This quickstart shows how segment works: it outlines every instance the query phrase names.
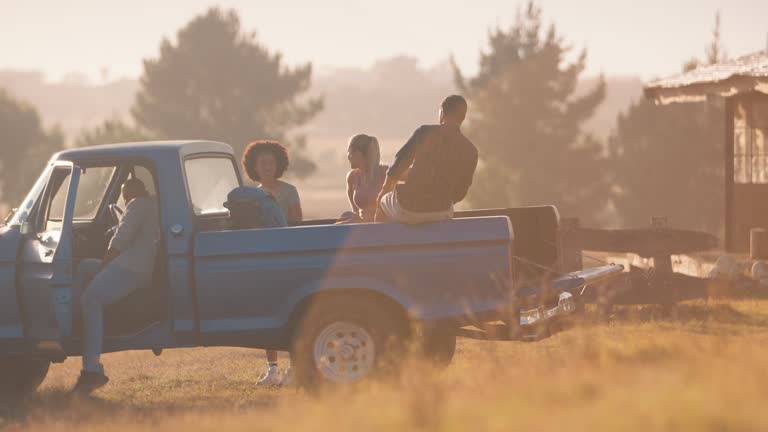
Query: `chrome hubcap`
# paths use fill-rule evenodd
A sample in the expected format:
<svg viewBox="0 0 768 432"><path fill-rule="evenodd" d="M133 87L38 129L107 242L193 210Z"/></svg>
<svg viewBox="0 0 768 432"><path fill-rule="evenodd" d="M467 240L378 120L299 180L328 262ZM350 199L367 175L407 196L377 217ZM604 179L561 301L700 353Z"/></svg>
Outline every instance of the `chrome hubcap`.
<svg viewBox="0 0 768 432"><path fill-rule="evenodd" d="M314 356L315 364L320 373L329 381L339 383L347 383L356 381L366 376L372 369L375 357L375 349L373 340L368 332L360 326L346 322L335 322L323 329L316 339L314 345Z"/></svg>

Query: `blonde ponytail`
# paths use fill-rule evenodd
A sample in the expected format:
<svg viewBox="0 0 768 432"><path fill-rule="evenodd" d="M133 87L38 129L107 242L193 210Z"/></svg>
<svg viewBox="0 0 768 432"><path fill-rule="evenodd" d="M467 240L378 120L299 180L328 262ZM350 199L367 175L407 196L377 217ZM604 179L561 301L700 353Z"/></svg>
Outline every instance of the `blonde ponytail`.
<svg viewBox="0 0 768 432"><path fill-rule="evenodd" d="M376 177L379 165L380 165L380 148L378 140L375 136L370 136L370 140L368 146L366 154L367 169L367 179L365 180L371 181Z"/></svg>

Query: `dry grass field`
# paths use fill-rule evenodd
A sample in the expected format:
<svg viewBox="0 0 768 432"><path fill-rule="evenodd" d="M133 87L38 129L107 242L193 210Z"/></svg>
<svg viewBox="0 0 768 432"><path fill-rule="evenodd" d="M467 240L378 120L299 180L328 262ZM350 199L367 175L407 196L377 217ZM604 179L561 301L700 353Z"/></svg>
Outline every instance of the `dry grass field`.
<svg viewBox="0 0 768 432"><path fill-rule="evenodd" d="M416 364L407 364L401 379L388 382L374 382L313 397L295 389L265 389L254 386L263 364L262 351L219 348L172 350L157 358L148 352L130 352L107 355L104 360L113 382L87 399L71 399L65 392L76 380L79 364L77 358L53 367L39 394L24 406L4 413L0 429L34 431L118 431L141 430L180 431L248 431L271 430L308 431L476 430L659 431L768 431L764 407L768 394L768 303L756 301L684 303L671 311L656 307L617 309L610 324L588 322L538 343L461 341L454 363L442 373Z"/></svg>

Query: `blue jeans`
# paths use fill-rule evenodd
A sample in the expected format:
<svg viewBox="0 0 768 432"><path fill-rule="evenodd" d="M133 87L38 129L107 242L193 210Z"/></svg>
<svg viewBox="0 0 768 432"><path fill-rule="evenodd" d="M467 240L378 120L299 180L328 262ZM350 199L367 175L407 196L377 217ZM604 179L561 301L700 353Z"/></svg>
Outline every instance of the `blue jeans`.
<svg viewBox="0 0 768 432"><path fill-rule="evenodd" d="M83 357L82 355L83 371L103 373L103 366L100 362L103 342L103 313L104 307L125 297L133 291L148 283L149 278L123 268L113 265L108 265L100 271L101 260L93 259L83 259L78 266L77 277L77 286L81 288L85 286L80 301L84 322L85 331ZM92 277L87 286L84 285Z"/></svg>

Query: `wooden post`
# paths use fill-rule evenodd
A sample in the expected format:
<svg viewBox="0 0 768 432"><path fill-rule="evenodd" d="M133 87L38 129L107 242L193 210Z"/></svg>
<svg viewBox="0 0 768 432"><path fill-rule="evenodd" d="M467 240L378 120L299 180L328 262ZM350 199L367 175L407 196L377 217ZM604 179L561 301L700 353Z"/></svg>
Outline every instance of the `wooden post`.
<svg viewBox="0 0 768 432"><path fill-rule="evenodd" d="M734 101L732 97L725 99L725 130L724 153L724 175L725 179L724 192L724 211L724 242L725 250L730 252L734 250L733 239L733 222L732 208L733 204L734 172L733 161L734 163Z"/></svg>
<svg viewBox="0 0 768 432"><path fill-rule="evenodd" d="M653 256L654 264L654 268L657 273L664 274L669 274L673 271L672 267L671 256L669 253L661 253ZM664 230L668 229L668 218L665 216L651 216L651 222L652 228L656 230Z"/></svg>
<svg viewBox="0 0 768 432"><path fill-rule="evenodd" d="M750 256L752 260L763 260L768 259L768 230L761 228L752 228L750 231Z"/></svg>
<svg viewBox="0 0 768 432"><path fill-rule="evenodd" d="M580 223L579 219L574 217L560 218L560 239L561 247L560 249L561 271L566 272L578 271L583 269L582 256L582 247L578 243L575 233L579 229Z"/></svg>

